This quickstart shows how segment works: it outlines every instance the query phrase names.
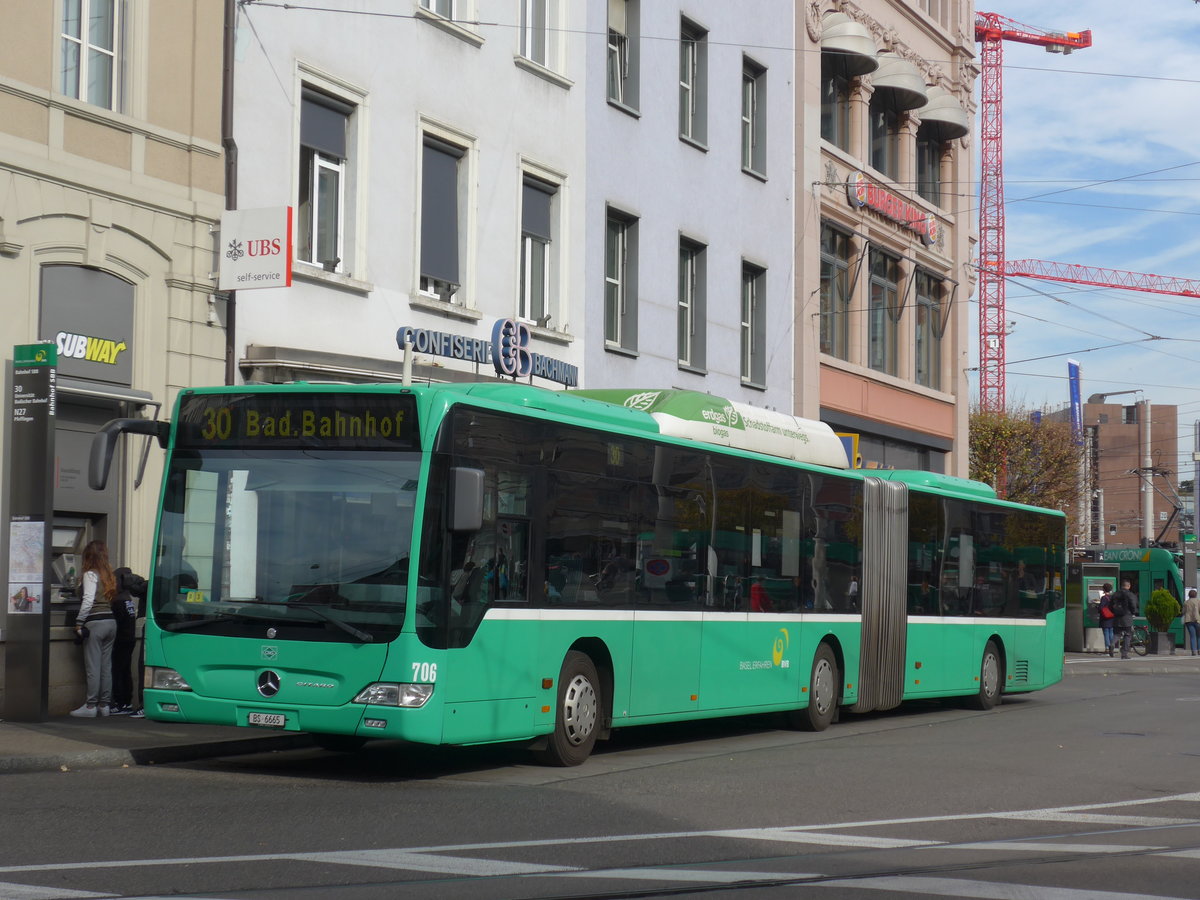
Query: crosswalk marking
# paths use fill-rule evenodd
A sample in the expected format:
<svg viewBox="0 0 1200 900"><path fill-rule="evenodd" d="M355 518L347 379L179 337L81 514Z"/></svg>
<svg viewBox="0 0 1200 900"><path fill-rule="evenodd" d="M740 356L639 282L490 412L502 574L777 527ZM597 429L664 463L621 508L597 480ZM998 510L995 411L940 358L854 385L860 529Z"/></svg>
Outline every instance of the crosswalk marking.
<svg viewBox="0 0 1200 900"><path fill-rule="evenodd" d="M1121 852L1153 852L1168 849L1160 846L1146 846L1115 844L1074 844L1050 842L1013 842L1000 840L998 841L941 845L940 849L959 850L963 849L1032 852L1047 852L1093 854L1099 854Z"/></svg>
<svg viewBox="0 0 1200 900"><path fill-rule="evenodd" d="M566 877L577 878L614 878L655 881L671 881L731 884L746 882L773 882L795 880L804 880L823 877L817 874L723 870L650 868L644 869L629 868L625 869L610 869L567 873Z"/></svg>
<svg viewBox="0 0 1200 900"><path fill-rule="evenodd" d="M945 896L975 900L1084 900L1178 900L1178 898L1159 895L1066 888L919 876L890 876L881 878L843 879L821 882L821 886L910 893L919 896Z"/></svg>
<svg viewBox="0 0 1200 900"><path fill-rule="evenodd" d="M1026 821L1050 821L1092 824L1108 824L1133 827L1149 827L1188 824L1195 824L1196 820L1192 819L1172 817L1144 817L1119 814L1108 814L1086 813L1058 810L1039 810L1035 811L994 814L992 818L1011 819Z"/></svg>
<svg viewBox="0 0 1200 900"><path fill-rule="evenodd" d="M569 872L577 871L578 867L518 862L481 858L470 858L424 853L415 853L392 849L373 850L322 852L289 855L289 859L301 858L310 861L344 865L352 865L484 877Z"/></svg>
<svg viewBox="0 0 1200 900"><path fill-rule="evenodd" d="M7 900L90 900L90 898L111 898L119 895L114 894L69 889L57 887L0 882L0 896Z"/></svg>
<svg viewBox="0 0 1200 900"><path fill-rule="evenodd" d="M820 845L862 847L878 849L892 849L930 846L945 843L938 841L889 838L860 835L835 834L779 828L768 829L744 829L709 832L709 836L783 842L816 844Z"/></svg>

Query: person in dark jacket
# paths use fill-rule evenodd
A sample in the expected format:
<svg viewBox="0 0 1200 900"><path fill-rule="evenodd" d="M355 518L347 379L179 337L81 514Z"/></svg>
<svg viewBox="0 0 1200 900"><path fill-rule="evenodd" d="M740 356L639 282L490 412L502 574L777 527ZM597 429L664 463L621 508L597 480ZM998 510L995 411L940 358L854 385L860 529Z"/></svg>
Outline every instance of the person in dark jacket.
<svg viewBox="0 0 1200 900"><path fill-rule="evenodd" d="M146 589L145 579L134 573L127 567L121 567L114 570L117 586L117 592L112 604L113 616L117 623L117 630L111 658L112 674L112 702L110 708L110 715L131 715L134 711L134 686L132 672L132 659L136 644L136 621L144 612Z"/></svg>
<svg viewBox="0 0 1200 900"><path fill-rule="evenodd" d="M1121 589L1112 594L1110 600L1110 606L1114 614L1113 622L1115 631L1120 643L1122 659L1129 659L1131 646L1133 618L1138 614L1139 608L1137 596L1131 589L1131 580L1122 578Z"/></svg>

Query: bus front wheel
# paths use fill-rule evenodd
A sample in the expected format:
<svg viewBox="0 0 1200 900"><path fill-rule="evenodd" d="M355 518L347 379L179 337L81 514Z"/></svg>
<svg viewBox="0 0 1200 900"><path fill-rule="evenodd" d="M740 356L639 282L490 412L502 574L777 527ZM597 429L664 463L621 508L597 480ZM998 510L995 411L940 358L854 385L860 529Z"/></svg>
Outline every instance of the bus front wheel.
<svg viewBox="0 0 1200 900"><path fill-rule="evenodd" d="M988 640L981 660L978 692L968 699L968 707L979 710L991 710L1001 702L1003 679L1003 665L995 642Z"/></svg>
<svg viewBox="0 0 1200 900"><path fill-rule="evenodd" d="M558 680L557 707L554 731L549 735L546 748L537 752L538 759L545 764L559 766L574 766L582 764L591 753L599 731L603 706L599 678L594 664L588 655L572 650L565 657Z"/></svg>
<svg viewBox="0 0 1200 900"><path fill-rule="evenodd" d="M794 724L803 730L816 732L825 730L833 721L836 713L839 691L840 677L836 657L828 644L822 643L818 649L814 657L809 685L809 702L806 708L795 712L793 718Z"/></svg>

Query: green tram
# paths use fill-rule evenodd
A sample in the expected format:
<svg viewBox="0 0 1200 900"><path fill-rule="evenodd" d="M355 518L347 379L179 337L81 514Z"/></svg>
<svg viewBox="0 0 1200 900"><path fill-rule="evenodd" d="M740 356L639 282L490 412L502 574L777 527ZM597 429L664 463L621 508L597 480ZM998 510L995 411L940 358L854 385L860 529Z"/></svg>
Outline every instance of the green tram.
<svg viewBox="0 0 1200 900"><path fill-rule="evenodd" d="M372 738L439 744L525 742L547 764L578 765L614 727L776 711L804 729L825 729L840 711L886 710L912 698L964 697L977 708L992 708L1006 692L1036 691L1060 680L1063 670L1065 528L1062 514L998 500L986 485L926 472L849 470L840 440L822 424L684 391L551 391L516 383L348 386L300 384L195 389L181 392L170 423L125 418L108 423L94 441L89 479L102 487L120 433L154 434L167 451L146 625L145 711L153 719L312 732L323 746L349 750Z"/></svg>

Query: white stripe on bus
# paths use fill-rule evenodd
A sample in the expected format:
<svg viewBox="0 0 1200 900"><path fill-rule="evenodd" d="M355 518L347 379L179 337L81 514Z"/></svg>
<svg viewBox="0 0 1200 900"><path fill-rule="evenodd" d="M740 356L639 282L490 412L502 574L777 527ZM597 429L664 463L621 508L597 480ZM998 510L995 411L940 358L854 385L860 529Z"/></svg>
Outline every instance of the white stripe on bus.
<svg viewBox="0 0 1200 900"><path fill-rule="evenodd" d="M681 622L692 621L715 622L854 623L861 623L861 614L842 615L827 613L771 613L688 610L635 610L568 608L539 608L496 606L488 609L485 618L489 619L515 621L577 621L588 620L610 622ZM1008 625L1026 627L1046 627L1046 621L1042 619L959 616L914 616L907 619L910 625L980 625L994 628Z"/></svg>

